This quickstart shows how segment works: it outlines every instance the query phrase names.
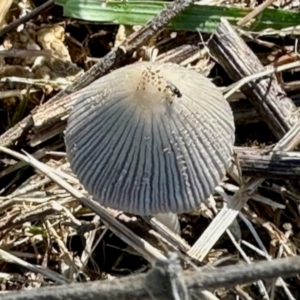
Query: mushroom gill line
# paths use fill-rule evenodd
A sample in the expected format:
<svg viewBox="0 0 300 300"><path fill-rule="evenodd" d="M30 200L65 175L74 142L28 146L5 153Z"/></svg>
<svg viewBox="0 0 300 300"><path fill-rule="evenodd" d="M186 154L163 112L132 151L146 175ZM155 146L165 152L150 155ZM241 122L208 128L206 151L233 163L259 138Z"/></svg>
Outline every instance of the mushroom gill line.
<svg viewBox="0 0 300 300"><path fill-rule="evenodd" d="M125 202L124 195L126 198L130 191L128 191L128 187L133 184L134 178L130 178L129 174L131 173L131 168L135 167L133 165L135 154L133 151L132 143L137 133L139 122L136 126L132 126L128 121L126 127L127 135L124 135L123 140L123 145L126 145L119 151L125 151L126 153L123 157L122 163L120 164L122 172L124 172L121 179L120 176L115 183L115 190L113 194L108 196L110 196L112 200L114 196L117 192L118 194L115 199L119 199L124 207L124 200ZM128 180L131 179L130 183L128 186ZM123 193L119 192L123 191Z"/></svg>
<svg viewBox="0 0 300 300"><path fill-rule="evenodd" d="M193 127L195 126L195 122L191 122L191 116L200 123L202 130L198 130L200 135L199 137L200 141L202 141L201 145L203 145L207 154L205 161L210 158L214 158L217 156L218 161L211 159L212 162L217 170L222 163L220 165L220 161L219 157L224 158L223 163L225 159L223 153L220 156L220 150L224 150L219 147L222 143L218 143L218 147L216 142L220 140L218 139L224 140L223 144L227 145L227 141L221 136L215 134L220 131L222 126L219 121L215 118L210 118L210 113L207 106L203 106L202 115L201 114L202 121L199 116L195 115L195 113L183 103L182 105L189 111L190 117L185 117L187 122ZM218 126L212 126L212 122L207 122L208 119L216 121ZM208 170L212 170L209 166ZM216 141L211 143L211 140Z"/></svg>
<svg viewBox="0 0 300 300"><path fill-rule="evenodd" d="M111 118L105 124L104 122L103 127L100 121L95 127L94 131L96 138L92 138L88 148L84 147L81 149L81 153L86 155L86 160L81 162L81 168L78 169L77 172L84 175L83 182L94 191L97 189L97 177L101 179L103 177L108 175L106 172L109 167L110 163L108 158L111 154L111 150L118 141L117 134L122 135L122 130L126 130L126 126L118 128L118 125L110 115ZM121 108L114 113L121 112L116 116L118 119L125 115L129 111L123 111ZM111 132L114 132L114 138L111 137ZM98 130L101 128L103 130Z"/></svg>
<svg viewBox="0 0 300 300"><path fill-rule="evenodd" d="M191 122L190 118L187 116L183 116L184 118L184 122L182 122L182 126L187 130L187 126L185 125L189 125L191 130L189 130L193 143L195 156L198 157L198 162L201 161L204 165L206 169L204 173L203 168L199 168L198 173L198 178L202 178L206 179L200 181L204 184L203 188L206 195L210 193L212 189L211 184L211 180L207 175L209 171L209 174L213 176L210 178L212 178L216 175L212 173L212 168L209 167L207 158L209 153L210 152L208 148L210 146L205 143L206 142L200 144L199 141L203 140L199 134L199 130L196 130L194 122ZM186 110L187 111L197 119L193 113L193 112L188 109L183 103L182 105ZM195 163L194 165L195 167L199 164ZM202 200L204 198L202 194ZM201 135L202 131L200 131Z"/></svg>
<svg viewBox="0 0 300 300"><path fill-rule="evenodd" d="M86 159L92 156L95 157L94 153L97 152L97 153L102 149L95 146L95 135L98 140L105 140L106 136L109 142L109 137L108 137L110 130L116 125L107 114L107 119L105 123L103 119L99 117L99 121L90 128L87 126L82 126L76 130L73 134L73 138L71 140L71 144L76 143L81 146L77 153L78 158L80 153L83 153L82 157L84 158L84 162L82 159L75 159L74 164L74 168L78 173L85 172L86 169L90 170L92 161ZM99 131L99 126L100 128L103 122L107 126L111 126L108 131ZM119 118L125 112L120 109L119 111L120 113ZM92 121L96 121L93 118ZM103 142L102 145L103 147Z"/></svg>
<svg viewBox="0 0 300 300"><path fill-rule="evenodd" d="M154 130L154 126L157 125L154 121L154 117L155 116L151 115L151 128L152 134L151 138L152 146L152 159L153 163L152 170L152 174L151 185L153 186L157 186L157 189L151 189L151 195L152 195L151 199L159 199L159 197L165 198L164 192L165 192L163 187L166 179L162 176L163 172L162 171L162 166L159 161L159 156L160 152L158 146L157 148L156 144L160 144L162 149L162 142L161 138L159 134L156 135L156 140L155 137L155 133L158 132ZM148 207L146 208L150 210L150 203L147 203ZM157 204L154 210L158 210ZM155 192L155 195L152 194ZM161 195L162 192L162 197Z"/></svg>
<svg viewBox="0 0 300 300"><path fill-rule="evenodd" d="M192 105L196 105L194 106L197 107L199 111L204 110L202 109L211 107L211 110L210 115L212 111L214 113L216 118L217 118L223 122L223 126L226 126L227 130L227 133L231 134L232 132L232 125L233 123L230 117L229 119L227 114L224 114L224 109L228 110L229 115L230 114L232 114L230 110L229 103L228 105L224 103L220 102L220 92L211 88L212 89L208 89L205 85L201 85L201 91L199 92L199 96L196 89L190 85L189 81L188 81L184 84L187 86L191 86L189 90L194 90L194 93L198 95L198 96L198 97L204 99L200 101L203 103L201 104L200 105L199 101L196 101L190 98ZM188 98L188 93L184 93ZM224 97L222 101L227 101ZM205 97L201 97L204 93ZM207 98L209 97L210 99Z"/></svg>
<svg viewBox="0 0 300 300"><path fill-rule="evenodd" d="M93 107L88 103L87 99L83 99L75 108L75 112L81 112L82 110L85 112L78 114L71 114L69 121L73 124L72 130L73 128L76 132L76 127L78 129L75 137L79 140L83 139L89 141L89 143L86 143L84 149L88 148L93 141L94 141L93 137L101 135L104 132L99 132L99 128L103 128L106 125L110 123L111 117L108 112L114 109L118 109L114 113L120 112L120 116L125 111L122 111L122 107L118 106L119 102L117 101L111 101L110 103L106 103L105 107L102 107L100 115L98 109L99 102L97 106Z"/></svg>
<svg viewBox="0 0 300 300"><path fill-rule="evenodd" d="M182 185L179 174L181 174L175 159L175 163L171 164L171 159L176 158L176 151L173 143L166 145L163 142L163 147L159 156L164 163L165 167L164 169L164 173L166 180L165 191L166 189L166 197L159 200L165 202L161 203L160 202L160 206L167 207L172 211L178 207L178 200L177 198L179 194L183 197L185 190L185 185ZM158 131L160 135L161 140L168 141L173 140L168 135L164 122L164 117L161 115L160 122L158 127ZM176 171L173 173L172 165L176 167ZM171 147L171 149L166 149L165 151L165 146ZM175 155L169 155L171 151ZM181 186L181 189L175 188ZM176 203L172 205L175 201ZM161 154L163 152L163 156ZM178 183L177 186L176 182ZM164 134L164 136L161 135Z"/></svg>
<svg viewBox="0 0 300 300"><path fill-rule="evenodd" d="M210 181L200 180L204 178L202 168L199 168L199 163L202 163L203 161L199 156L203 151L203 149L199 149L196 145L198 144L197 137L195 140L188 129L189 135L185 134L187 131L187 122L182 122L181 118L172 118L172 121L177 134L185 145L185 147L179 142L181 153L183 153L184 160L187 167L186 172L187 170L188 176L190 189L193 197L186 200L196 202L203 201L206 199L206 195L211 193L212 189ZM207 190L205 184L210 184ZM179 127L183 128L184 130L179 129ZM204 185L200 184L203 183ZM186 149L186 151L183 150Z"/></svg>
<svg viewBox="0 0 300 300"><path fill-rule="evenodd" d="M135 163L135 165L130 167L133 169L133 173L132 178L135 182L134 181L132 186L132 182L128 181L126 182L128 189L130 193L124 195L130 195L130 202L132 206L135 211L142 211L139 206L143 204L141 200L140 204L138 200L141 198L136 196L138 195L136 194L141 192L137 191L141 188L141 182L139 182L141 173L142 163L140 162L141 156L141 152L143 151L137 151L141 148L137 149L137 147L133 147L134 153L133 160ZM142 125L137 124L136 128L137 128L134 138L137 142L139 138L139 141L138 143L140 146L143 138L143 132L145 124L145 123L140 121L138 122ZM127 176L127 181L129 178L129 176ZM132 189L131 188L131 187L136 187ZM140 196L141 196L141 194L137 194Z"/></svg>
<svg viewBox="0 0 300 300"><path fill-rule="evenodd" d="M98 117L99 112L97 107L91 107L91 105L87 103L87 99L83 99L82 101L78 103L74 108L74 112L70 114L69 120L69 124L72 123L71 131L77 132L75 137L79 140L83 139L88 140L92 142L93 141L92 137L95 136L95 133L96 132L100 122L106 124L110 117L106 112L110 110L119 103L116 101L112 101L108 104L106 106L102 111L100 117ZM89 147L88 143L85 147ZM81 130L77 130L78 127ZM70 128L70 125L67 126ZM121 112L121 108L120 109Z"/></svg>
<svg viewBox="0 0 300 300"><path fill-rule="evenodd" d="M105 168L101 169L97 172L99 174L94 182L94 188L97 192L98 197L103 201L107 199L113 200L110 198L111 188L107 189L104 191L98 189L103 187L107 185L102 182L107 182L112 183L112 178L116 175L113 171L116 165L114 157L119 157L125 159L121 162L124 163L126 159L126 157L122 155L122 147L126 142L125 133L129 134L131 127L129 122L125 122L124 126L120 126L120 122L116 122L116 126L119 130L119 135L114 131L114 138L112 139L108 137L108 144L102 147L98 147L103 149L100 153L99 158L103 155L102 160L105 160L107 162ZM131 118L133 114L133 112L127 111L129 116L127 120ZM120 199L116 199L116 201L120 201ZM105 149L106 151L104 154Z"/></svg>

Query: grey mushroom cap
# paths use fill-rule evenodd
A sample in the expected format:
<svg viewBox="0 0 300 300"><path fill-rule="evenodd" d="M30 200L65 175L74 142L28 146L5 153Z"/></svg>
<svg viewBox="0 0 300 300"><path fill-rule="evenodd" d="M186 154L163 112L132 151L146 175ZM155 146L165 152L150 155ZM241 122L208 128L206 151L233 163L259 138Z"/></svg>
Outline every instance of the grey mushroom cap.
<svg viewBox="0 0 300 300"><path fill-rule="evenodd" d="M144 215L173 212L180 213L192 211L208 198L226 174L226 170L231 159L235 136L235 129L232 111L227 101L210 80L195 71L170 63L164 64L145 62L139 62L116 70L102 77L75 95L77 98L70 114L65 135L66 151L71 168L89 194L103 205L130 213Z"/></svg>

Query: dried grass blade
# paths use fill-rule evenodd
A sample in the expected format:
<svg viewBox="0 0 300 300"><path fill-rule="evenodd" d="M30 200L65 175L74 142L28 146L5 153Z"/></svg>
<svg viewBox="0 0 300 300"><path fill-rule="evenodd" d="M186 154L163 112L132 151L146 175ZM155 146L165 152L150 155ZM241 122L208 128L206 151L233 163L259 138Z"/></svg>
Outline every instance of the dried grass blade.
<svg viewBox="0 0 300 300"><path fill-rule="evenodd" d="M143 239L136 235L125 226L112 217L105 209L96 202L88 199L84 197L82 193L81 193L61 178L58 175L51 171L49 167L35 159L30 154L23 155L4 147L0 147L0 151L4 152L26 162L44 174L49 177L59 185L65 189L74 197L79 200L81 204L89 208L102 218L101 219L116 235L141 254L144 258L150 262L156 261L158 259L162 260L166 259L165 256Z"/></svg>

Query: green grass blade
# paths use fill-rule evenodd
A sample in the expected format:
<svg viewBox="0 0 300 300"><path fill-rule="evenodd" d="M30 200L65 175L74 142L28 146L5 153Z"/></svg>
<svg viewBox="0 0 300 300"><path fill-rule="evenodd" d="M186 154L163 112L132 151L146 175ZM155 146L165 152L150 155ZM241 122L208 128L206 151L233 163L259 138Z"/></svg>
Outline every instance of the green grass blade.
<svg viewBox="0 0 300 300"><path fill-rule="evenodd" d="M96 0L57 0L56 3L63 6L64 16L94 22L99 22L109 24L140 25L144 25L162 10L168 3L164 1L111 1L107 2ZM199 31L211 33L215 30L219 23L221 17L227 18L230 23L234 25L252 10L248 9L225 6L211 6L193 5L184 11L170 23L168 27L175 30L195 31ZM266 9L255 19L248 30L258 32L268 29L280 30L284 28L293 27L299 25L300 12L275 9Z"/></svg>

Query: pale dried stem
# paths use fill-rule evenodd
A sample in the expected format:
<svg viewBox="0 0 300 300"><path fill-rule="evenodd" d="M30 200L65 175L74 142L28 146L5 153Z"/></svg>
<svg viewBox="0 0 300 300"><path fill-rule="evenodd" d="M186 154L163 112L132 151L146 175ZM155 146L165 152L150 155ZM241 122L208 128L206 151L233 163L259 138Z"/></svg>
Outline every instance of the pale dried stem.
<svg viewBox="0 0 300 300"><path fill-rule="evenodd" d="M49 269L38 266L33 265L9 253L2 249L0 249L0 259L3 261L21 266L29 270L38 274L41 274L47 278L48 278L52 280L57 283L62 284L70 283L66 278L59 274Z"/></svg>

